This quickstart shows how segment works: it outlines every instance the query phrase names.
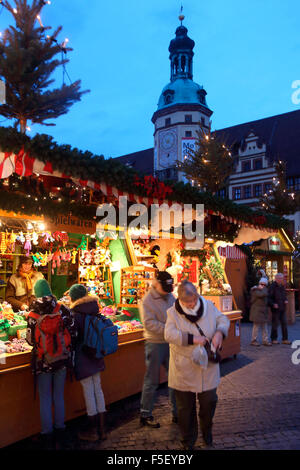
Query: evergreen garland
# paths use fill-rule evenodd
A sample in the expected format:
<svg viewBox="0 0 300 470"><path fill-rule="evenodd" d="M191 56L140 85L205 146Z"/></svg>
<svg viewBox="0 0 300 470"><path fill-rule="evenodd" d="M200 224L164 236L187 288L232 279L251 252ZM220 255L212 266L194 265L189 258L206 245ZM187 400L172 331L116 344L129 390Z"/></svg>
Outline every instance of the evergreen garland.
<svg viewBox="0 0 300 470"><path fill-rule="evenodd" d="M150 196L144 186L135 184L137 176L141 176L137 171L124 165L115 159L105 159L103 155L94 155L89 151L84 152L67 145L59 145L53 141L53 137L45 134L36 134L32 139L11 127L0 127L0 150L17 154L22 149L32 157L45 163L50 161L54 171L58 171L75 178L94 181L98 183L104 182L109 185L118 187L120 190L146 197ZM188 183L181 182L171 185L169 181L164 181L165 185L171 186L173 191L167 197L171 201L196 205L203 204L206 211L212 211L251 224L264 226L275 229L288 226L289 221L273 214L268 214L259 209L255 211L245 205L239 205L230 200L215 196L208 192L202 192Z"/></svg>

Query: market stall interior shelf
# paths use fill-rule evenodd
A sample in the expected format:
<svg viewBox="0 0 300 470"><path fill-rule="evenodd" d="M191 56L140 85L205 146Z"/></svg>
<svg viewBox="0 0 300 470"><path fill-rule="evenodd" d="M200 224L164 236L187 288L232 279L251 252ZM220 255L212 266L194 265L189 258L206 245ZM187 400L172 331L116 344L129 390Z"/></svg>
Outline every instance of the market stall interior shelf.
<svg viewBox="0 0 300 470"><path fill-rule="evenodd" d="M97 248L90 250L81 250L79 258L79 269L78 282L86 285L90 289L90 293L96 295L101 299L106 299L114 302L114 294L112 278L110 266L111 264L111 258L109 250L108 243L104 246L99 245Z"/></svg>
<svg viewBox="0 0 300 470"><path fill-rule="evenodd" d="M144 266L131 266L121 269L121 307L133 307L138 305L145 294L150 288L153 280L158 269Z"/></svg>
<svg viewBox="0 0 300 470"><path fill-rule="evenodd" d="M3 301L5 298L5 291L9 277L15 272L15 261L11 255L6 255L6 257L2 256L0 258L0 301Z"/></svg>

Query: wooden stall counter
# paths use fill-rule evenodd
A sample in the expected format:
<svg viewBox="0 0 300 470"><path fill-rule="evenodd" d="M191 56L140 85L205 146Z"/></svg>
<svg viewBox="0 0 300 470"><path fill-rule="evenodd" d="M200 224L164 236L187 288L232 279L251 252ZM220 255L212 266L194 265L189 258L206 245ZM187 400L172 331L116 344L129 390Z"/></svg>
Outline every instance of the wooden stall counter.
<svg viewBox="0 0 300 470"><path fill-rule="evenodd" d="M0 448L1 448L40 432L39 398L37 393L34 399L34 382L30 364L31 352L5 355L5 360L0 361ZM100 374L106 405L141 392L145 370L144 346L143 329L119 335L119 347L116 353L105 358L106 370ZM66 422L85 414L85 404L81 384L68 376L65 388L65 404ZM223 312L230 318L230 325L229 334L223 344L222 359L235 355L240 352L240 327L241 311ZM167 375L162 369L160 383L167 382Z"/></svg>
<svg viewBox="0 0 300 470"><path fill-rule="evenodd" d="M241 351L241 331L240 324L242 317L242 310L234 310L233 311L223 312L223 314L227 316L230 321L230 325L228 335L224 341L221 353L222 360L232 356L235 358L237 354Z"/></svg>
<svg viewBox="0 0 300 470"><path fill-rule="evenodd" d="M40 432L39 396L37 391L34 399L34 382L30 364L31 358L31 351L22 353L8 354L0 361L0 448L1 448ZM143 329L119 335L119 347L117 352L105 358L106 369L101 374L101 378L106 404L112 403L140 392L142 388L145 369ZM70 420L85 414L86 410L81 384L74 379L67 377L65 388L65 407L66 421Z"/></svg>

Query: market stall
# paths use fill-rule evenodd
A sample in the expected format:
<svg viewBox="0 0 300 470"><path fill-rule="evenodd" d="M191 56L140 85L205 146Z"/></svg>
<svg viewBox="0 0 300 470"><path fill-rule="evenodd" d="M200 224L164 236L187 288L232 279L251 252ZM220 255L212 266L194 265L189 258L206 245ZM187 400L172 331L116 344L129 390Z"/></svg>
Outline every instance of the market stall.
<svg viewBox="0 0 300 470"><path fill-rule="evenodd" d="M3 129L0 146L5 153L0 153L0 230L1 234L0 259L2 265L0 269L1 325L3 350L0 359L0 413L3 418L0 423L0 448L39 431L38 397L33 399L33 379L30 368L30 350L24 339L25 324L22 312L13 312L4 299L8 277L16 272L20 254L31 254L35 269L48 279L57 298L68 306L68 299L65 294L73 283L82 282L98 297L102 313L110 317L119 329L119 350L106 358L106 369L103 373L103 388L106 402L111 403L141 391L145 367L143 329L139 315L139 303L149 288L157 270L169 269L177 284L185 277L194 282L200 293L214 302L229 318L231 323L229 336L224 343L222 354L224 358L238 353L240 349L240 312L231 291L217 248L217 242L241 243L273 236L283 222L277 217L265 217L229 202L225 203L188 185L171 187L150 176L139 176L131 169L109 160L52 143L50 138L36 136L34 141L9 129L8 136ZM152 219L136 237L119 219L120 198L126 196L129 206L137 203L149 207L153 204L171 206L174 201L180 209L185 204L204 204L204 223L205 235L204 246L194 246L192 242L177 236L173 229L168 239L149 233ZM81 384L66 380L66 420L85 414ZM109 228L97 225L97 208L107 203L116 209L116 219Z"/></svg>
<svg viewBox="0 0 300 470"><path fill-rule="evenodd" d="M293 275L292 258L295 248L291 240L285 230L279 229L277 233L270 237L254 244L253 249L253 253L256 264L260 266L265 272L270 282L274 281L277 273L282 273L284 277L288 300L287 311L287 319L289 324L293 324L295 321L295 297L296 289L291 288L291 284L293 283ZM271 318L271 312L269 316Z"/></svg>

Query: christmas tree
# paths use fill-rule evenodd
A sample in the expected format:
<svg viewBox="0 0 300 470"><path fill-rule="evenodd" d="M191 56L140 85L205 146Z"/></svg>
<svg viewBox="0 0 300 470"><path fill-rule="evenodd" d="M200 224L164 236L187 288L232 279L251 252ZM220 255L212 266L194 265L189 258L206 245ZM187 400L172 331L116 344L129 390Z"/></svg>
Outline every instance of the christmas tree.
<svg viewBox="0 0 300 470"><path fill-rule="evenodd" d="M294 193L292 189L290 191L287 187L286 180L286 162L280 160L275 163L275 167L277 176L273 178L272 188L260 198L260 204L263 209L268 212L281 216L295 213L299 209L300 205L300 194Z"/></svg>
<svg viewBox="0 0 300 470"><path fill-rule="evenodd" d="M0 41L0 78L6 82L6 104L0 105L0 113L7 118L15 120L15 127L19 127L21 132L25 133L28 121L49 126L56 124L45 122L52 119L67 113L69 108L76 102L80 100L82 95L89 90L80 91L81 84L80 79L69 85L63 83L61 87L49 90L54 81L51 77L54 71L61 66L65 71L65 66L69 61L66 57L66 53L73 50L67 46L68 39L59 44L58 36L62 29L61 25L51 34L46 34L51 27L43 25L41 18L41 11L46 4L50 4L50 1L40 0L14 0L14 6L7 0L0 2L10 12L16 24L6 29Z"/></svg>
<svg viewBox="0 0 300 470"><path fill-rule="evenodd" d="M177 161L177 169L185 174L186 177L194 184L198 185L202 189L210 192L214 194L220 189L224 188L227 179L231 174L233 167L233 158L229 148L225 144L220 137L217 137L215 132L211 133L211 131L206 132L200 126L200 130L196 131L197 135L196 146L195 150L190 150L188 155L184 156L183 162Z"/></svg>

